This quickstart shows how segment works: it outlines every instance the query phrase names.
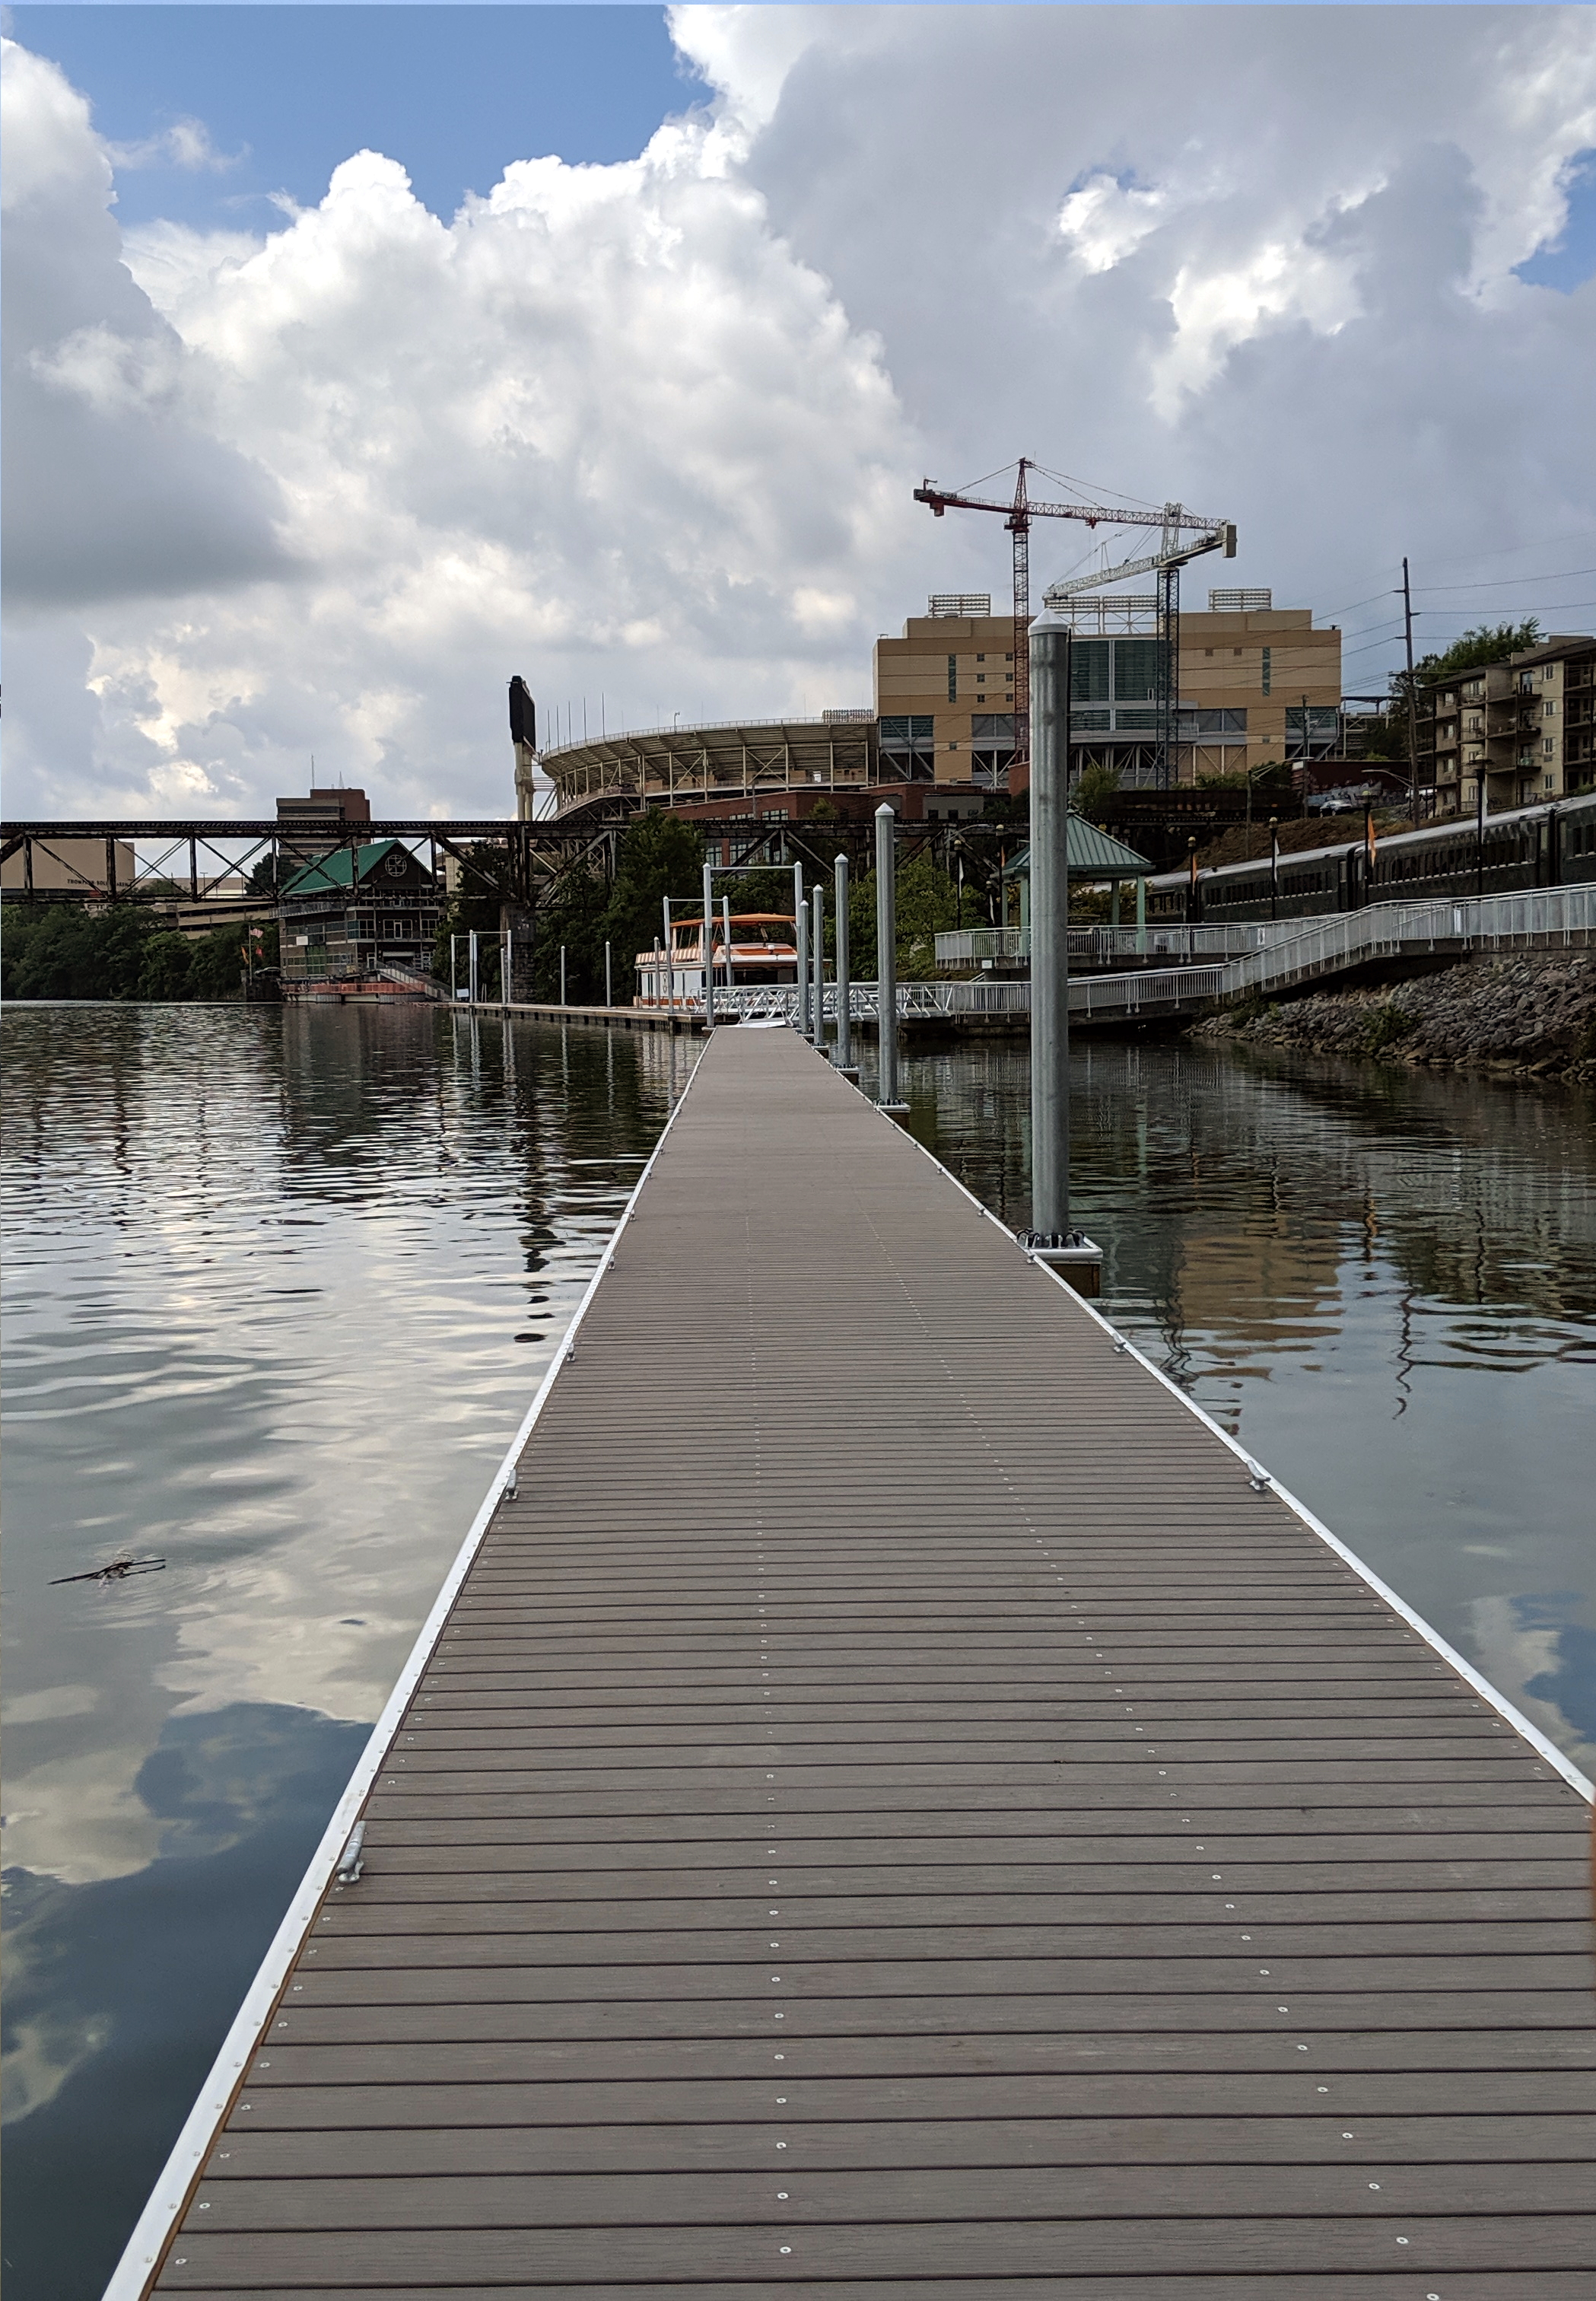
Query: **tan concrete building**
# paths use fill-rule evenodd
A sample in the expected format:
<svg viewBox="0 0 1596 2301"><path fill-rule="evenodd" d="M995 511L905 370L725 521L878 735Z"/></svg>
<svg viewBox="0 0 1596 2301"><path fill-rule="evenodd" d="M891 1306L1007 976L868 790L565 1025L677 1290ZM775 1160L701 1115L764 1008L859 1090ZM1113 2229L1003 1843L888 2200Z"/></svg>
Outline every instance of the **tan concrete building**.
<svg viewBox="0 0 1596 2301"><path fill-rule="evenodd" d="M1421 789L1433 789L1433 812L1438 818L1473 815L1478 807L1480 778L1485 780L1487 812L1495 813L1596 789L1596 637L1561 634L1504 661L1451 674L1427 691L1419 703L1417 734L1418 777Z"/></svg>
<svg viewBox="0 0 1596 2301"><path fill-rule="evenodd" d="M1340 733L1341 632L1315 627L1311 609L1274 607L1269 591L1214 592L1207 610L1187 612L1180 620L1176 775L1180 781L1302 756L1305 719L1310 756L1333 751ZM899 638L882 637L874 648L874 682L882 771L897 763L907 779L1002 787L1014 743L1015 672L1012 619L993 614L984 594L932 598L926 615L908 619ZM1127 785L1151 780L1157 768L1159 640L1152 597L1090 594L1073 601L1072 766L1113 766Z"/></svg>
<svg viewBox="0 0 1596 2301"><path fill-rule="evenodd" d="M130 844L101 837L63 837L29 841L31 853L21 849L0 863L0 887L7 893L25 893L29 887L42 893L75 895L88 901L106 897L110 875L113 871L115 886L124 890L132 884L137 873L137 858Z"/></svg>

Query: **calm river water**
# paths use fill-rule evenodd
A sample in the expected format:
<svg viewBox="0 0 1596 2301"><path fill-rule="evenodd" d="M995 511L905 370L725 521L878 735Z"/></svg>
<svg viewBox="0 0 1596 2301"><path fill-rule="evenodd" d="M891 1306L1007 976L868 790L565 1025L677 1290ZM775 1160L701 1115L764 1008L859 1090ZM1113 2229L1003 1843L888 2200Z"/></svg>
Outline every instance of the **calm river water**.
<svg viewBox="0 0 1596 2301"><path fill-rule="evenodd" d="M690 1070L692 1050L652 1038L471 1023L447 1011L14 1008L4 1017L9 1576L7 1684L9 2301L94 2301L635 1176ZM1105 1042L1076 1055L1075 1214L1107 1249L1106 1309L1585 1766L1596 1756L1596 1557L1592 1499L1596 1351L1596 1112L1589 1099L1399 1071ZM910 1127L1014 1227L1027 1220L1025 1054L1009 1044L969 1044L907 1057ZM163 1555L165 1569L111 1586L54 1582L120 1555Z"/></svg>

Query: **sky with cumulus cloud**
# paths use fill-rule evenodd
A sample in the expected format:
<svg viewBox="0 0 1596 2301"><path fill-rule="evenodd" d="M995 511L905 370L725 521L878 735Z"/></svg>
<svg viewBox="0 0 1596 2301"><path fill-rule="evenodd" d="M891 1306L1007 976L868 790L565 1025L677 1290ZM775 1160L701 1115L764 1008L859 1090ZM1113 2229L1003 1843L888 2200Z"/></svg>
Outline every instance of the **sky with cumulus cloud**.
<svg viewBox="0 0 1596 2301"><path fill-rule="evenodd" d="M1539 612L1549 629L1596 629L1596 12L1583 8L718 8L475 11L402 10L20 10L4 65L9 815L268 811L274 794L342 777L394 815L501 811L511 800L503 690L514 671L581 730L866 703L871 642L940 589L1005 589L1000 523L927 516L910 492L924 473L960 483L1028 454L1092 487L1236 519L1242 551L1225 580L1264 585L1346 629L1348 687L1377 688L1395 659L1391 589L1410 555L1428 645L1477 620ZM227 47L296 17L338 23L307 106L291 27L246 71L226 70ZM1099 540L1063 524L1039 531L1032 569L1046 581ZM161 20L167 48L118 51L109 18ZM528 98L475 105L458 58ZM431 38L436 71L392 59ZM571 43L606 43L590 71Z"/></svg>

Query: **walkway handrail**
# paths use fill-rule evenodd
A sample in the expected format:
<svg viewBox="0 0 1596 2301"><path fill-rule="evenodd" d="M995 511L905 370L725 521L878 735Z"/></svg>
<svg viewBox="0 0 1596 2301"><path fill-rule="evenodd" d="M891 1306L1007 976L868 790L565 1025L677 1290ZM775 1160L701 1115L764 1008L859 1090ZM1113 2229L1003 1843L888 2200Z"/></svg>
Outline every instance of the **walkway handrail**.
<svg viewBox="0 0 1596 2301"><path fill-rule="evenodd" d="M1373 957L1493 946L1530 937L1562 939L1596 933L1595 883L1511 894L1379 905L1349 914L1278 924L1263 947L1216 963L1074 977L1070 988L1070 1011L1087 1014L1202 1005L1328 973ZM1030 1012L1029 981L978 979L899 983L897 1010L901 1017ZM717 992L717 1006L745 1019L796 1020L798 995L794 986L773 985ZM850 1017L873 1021L878 1014L877 985L856 983L851 985ZM826 985L826 1014L835 1016L835 989Z"/></svg>

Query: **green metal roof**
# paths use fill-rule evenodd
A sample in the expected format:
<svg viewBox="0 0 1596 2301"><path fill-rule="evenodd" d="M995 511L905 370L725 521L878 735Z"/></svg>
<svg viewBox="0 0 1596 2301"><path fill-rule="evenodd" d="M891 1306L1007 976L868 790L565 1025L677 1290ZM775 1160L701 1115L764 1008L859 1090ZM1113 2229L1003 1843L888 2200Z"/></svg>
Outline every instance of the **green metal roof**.
<svg viewBox="0 0 1596 2301"><path fill-rule="evenodd" d="M283 897L302 896L352 887L352 850L343 847L305 866L285 883L280 891ZM358 880L364 880L383 858L403 842L393 838L363 844L358 850Z"/></svg>
<svg viewBox="0 0 1596 2301"><path fill-rule="evenodd" d="M1130 847L1071 811L1067 818L1069 876L1083 880L1122 879L1155 875L1157 867ZM1003 874L1007 878L1029 875L1029 842L1009 859Z"/></svg>

